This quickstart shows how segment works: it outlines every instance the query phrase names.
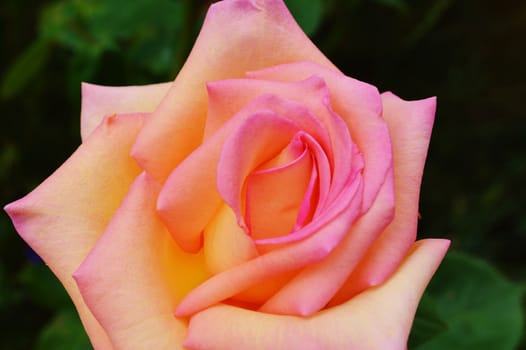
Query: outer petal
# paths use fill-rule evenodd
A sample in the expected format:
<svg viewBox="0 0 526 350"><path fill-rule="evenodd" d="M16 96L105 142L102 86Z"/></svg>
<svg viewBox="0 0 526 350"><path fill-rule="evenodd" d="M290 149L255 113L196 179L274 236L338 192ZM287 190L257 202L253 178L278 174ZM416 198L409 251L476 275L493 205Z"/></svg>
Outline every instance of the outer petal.
<svg viewBox="0 0 526 350"><path fill-rule="evenodd" d="M138 349L180 349L186 330L185 321L173 317L173 309L182 296L206 278L203 255L191 255L184 253L177 247L156 215L155 209L159 186L142 173L134 183L119 209L95 247L74 275L84 300L107 332L115 348L129 350Z"/></svg>
<svg viewBox="0 0 526 350"><path fill-rule="evenodd" d="M201 143L204 129L207 105L206 82L214 81L230 78L243 77L245 72L282 63L309 60L336 69L305 35L291 16L282 0L227 0L211 5L200 34L190 55L166 97L148 122L138 139L133 151L134 156L147 171L157 180L164 180L173 168Z"/></svg>
<svg viewBox="0 0 526 350"><path fill-rule="evenodd" d="M388 124L393 146L395 185L395 200L396 206L394 219L371 248L340 292L335 301L340 302L370 286L382 283L395 269L416 238L419 195L422 175L433 123L436 103L436 99L432 98L416 101L405 101L391 93L383 93L382 97L384 106L384 118Z"/></svg>
<svg viewBox="0 0 526 350"><path fill-rule="evenodd" d="M254 169L275 157L292 140L292 136L298 131L298 126L292 121L275 114L266 112L252 115L236 130L224 144L217 170L217 187L223 199L235 212L240 226L246 229L242 205L242 192L248 176Z"/></svg>
<svg viewBox="0 0 526 350"><path fill-rule="evenodd" d="M382 285L364 292L344 304L321 312L309 318L266 314L224 305L215 306L202 311L191 318L187 337L184 345L191 350L235 349L277 349L337 350L341 349L360 350L406 350L407 339L418 303L424 290L447 250L450 241L444 240L424 240L415 243L413 248L395 274Z"/></svg>
<svg viewBox="0 0 526 350"><path fill-rule="evenodd" d="M146 113L153 112L160 102L170 87L172 83L166 83L138 86L115 87L96 85L82 82L81 130L81 137L84 142L87 138L100 123L105 116L116 114L131 113Z"/></svg>
<svg viewBox="0 0 526 350"><path fill-rule="evenodd" d="M108 117L96 130L58 170L31 193L25 197L9 205L5 209L11 217L17 230L23 238L43 259L50 267L65 287L73 300L93 344L96 348L111 349L107 336L85 305L74 281L71 276L89 252L115 212L133 180L139 173L139 169L135 162L129 155L130 148L143 122L142 115Z"/></svg>

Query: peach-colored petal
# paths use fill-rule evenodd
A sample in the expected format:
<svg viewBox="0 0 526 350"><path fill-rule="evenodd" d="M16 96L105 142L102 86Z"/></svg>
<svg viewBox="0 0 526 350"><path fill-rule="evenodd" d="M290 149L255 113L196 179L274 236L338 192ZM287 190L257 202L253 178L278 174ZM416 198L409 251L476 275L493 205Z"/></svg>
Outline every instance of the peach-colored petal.
<svg viewBox="0 0 526 350"><path fill-rule="evenodd" d="M384 105L384 117L389 126L393 145L394 159L395 191L395 200L396 206L394 220L386 229L375 243L346 283L336 298L337 302L344 300L368 287L381 283L392 273L416 238L419 194L422 175L433 123L436 103L436 98L414 101L405 101L390 93L383 93L382 97Z"/></svg>
<svg viewBox="0 0 526 350"><path fill-rule="evenodd" d="M190 350L238 349L243 350L273 349L280 350L290 349L323 350L357 349L362 350L404 350L407 346L407 340L417 306L425 287L438 267L449 246L449 240L424 240L416 243L394 275L382 285L364 292L342 305L322 311L308 318L268 314L224 305L213 306L191 317L185 345Z"/></svg>
<svg viewBox="0 0 526 350"><path fill-rule="evenodd" d="M364 171L364 194L363 211L367 210L372 203L384 180L386 172L390 169L392 162L392 153L387 125L381 116L382 110L382 101L376 87L349 77L312 62L297 62L246 73L251 78L284 81L298 81L314 75L322 77L330 91L330 103L336 114L342 118L348 126L352 139L357 145L363 155L365 164Z"/></svg>
<svg viewBox="0 0 526 350"><path fill-rule="evenodd" d="M324 55L316 48L299 27L290 14L282 0L228 0L213 4L209 10L200 33L189 57L164 100L153 114L142 131L134 147L133 154L143 168L159 181L164 181L172 169L200 144L203 136L207 106L206 83L223 79L244 77L244 72L282 63L309 60L336 69Z"/></svg>
<svg viewBox="0 0 526 350"><path fill-rule="evenodd" d="M83 142L87 138L100 123L105 116L116 114L133 113L146 113L153 112L167 92L172 83L164 83L139 86L128 86L120 87L104 86L86 83L82 83L81 128L81 135Z"/></svg>
<svg viewBox="0 0 526 350"><path fill-rule="evenodd" d="M302 268L307 265L322 260L338 245L348 231L353 222L359 213L363 188L361 181L354 181L330 209L321 219L314 220L301 230L310 231L305 234L308 238L280 249L276 249L212 277L188 294L179 305L176 310L176 316L187 316L235 295L272 277Z"/></svg>
<svg viewBox="0 0 526 350"><path fill-rule="evenodd" d="M382 231L392 220L394 211L394 193L392 173L384 183L375 201L367 213L358 219L342 242L328 257L317 263L308 266L263 305L260 311L277 314L302 315L309 315L325 307L330 300L341 287L358 263L366 251Z"/></svg>
<svg viewBox="0 0 526 350"><path fill-rule="evenodd" d="M140 170L136 163L129 155L130 148L143 123L143 117L138 115L108 117L59 169L32 192L25 197L8 205L5 209L11 217L17 230L23 238L44 260L63 284L73 300L92 342L95 347L103 349L111 349L107 336L85 305L74 281L71 276L91 249L120 204L134 178L139 174Z"/></svg>
<svg viewBox="0 0 526 350"><path fill-rule="evenodd" d="M313 128L307 129L325 150L333 168L332 175L331 188L328 198L329 202L337 196L343 185L347 181L347 177L352 176L352 142L347 125L343 119L332 110L330 103L330 96L326 84L319 75L312 75L303 80L290 83L255 79L231 79L208 84L210 101L205 133L205 137L214 132L219 126L224 124L231 116L233 112L240 108L249 101L262 93L271 93L296 102L307 108L319 121L322 127L317 130ZM270 100L269 104L276 113L281 114ZM391 149L384 149L389 156L387 163L389 167ZM385 168L380 176L382 180L385 175ZM383 124L386 138L388 136L387 130ZM323 203L320 203L319 208L323 209ZM381 144L381 139L375 141ZM355 166L354 172L359 171ZM368 132L371 130L362 130Z"/></svg>
<svg viewBox="0 0 526 350"><path fill-rule="evenodd" d="M218 211L212 220L205 229L204 234L204 246L203 248L207 267L211 274L216 274L256 257L258 254L257 250L252 240L237 223L236 217L231 208L223 204Z"/></svg>
<svg viewBox="0 0 526 350"><path fill-rule="evenodd" d="M208 83L207 87L209 99L208 111L207 115L205 133L205 139L214 133L234 115L251 101L262 95L276 95L301 104L307 107L316 116L323 118L327 111L322 101L328 94L327 86L321 77L314 75L300 81L288 82L282 82L266 80L250 79L229 79ZM330 142L325 130L312 133L316 139L327 148L329 153Z"/></svg>
<svg viewBox="0 0 526 350"><path fill-rule="evenodd" d="M222 202L217 188L217 167L224 144L228 137L248 119L257 114L277 114L293 121L298 127L316 135L324 135L323 127L307 108L296 102L273 95L261 95L254 99L218 130L182 162L179 166L175 168L164 185L158 200L158 210L165 224L176 241L182 248L189 252L197 252L202 244L202 231ZM237 219L241 218L240 211L236 211Z"/></svg>
<svg viewBox="0 0 526 350"><path fill-rule="evenodd" d="M74 274L75 280L85 301L106 331L116 349L130 350L137 349L181 349L186 329L186 322L173 316L173 309L180 297L207 277L204 267L203 255L189 255L180 251L176 246L156 215L156 199L160 186L143 173L136 180L106 230L81 266Z"/></svg>
<svg viewBox="0 0 526 350"><path fill-rule="evenodd" d="M295 226L302 202L310 182L313 165L313 161L307 149L303 146L303 153L293 161L282 166L253 172L246 181L246 211L245 215L250 233L253 239L268 238L288 234ZM294 138L290 144L302 143L299 139Z"/></svg>
<svg viewBox="0 0 526 350"><path fill-rule="evenodd" d="M284 118L273 113L255 113L245 121L224 144L217 170L217 184L219 192L224 200L233 210L237 217L239 225L248 230L244 218L244 211L242 205L242 195L248 175L258 167L276 156L291 140L293 135L299 131L297 125L288 119Z"/></svg>
<svg viewBox="0 0 526 350"><path fill-rule="evenodd" d="M198 148L171 173L159 195L157 207L159 215L177 243L184 251L195 253L202 248L202 232L220 206L222 201L216 186L216 170L222 146L228 134L228 130L223 130Z"/></svg>
<svg viewBox="0 0 526 350"><path fill-rule="evenodd" d="M311 179L317 182L317 195L308 205L310 211L314 210L312 215L314 220L323 219L323 215L328 215L322 211L326 209L327 199L330 193L332 176L328 158L322 148L311 135L299 131L294 137L301 140L308 148L316 166L313 169L310 173L304 175L310 175ZM255 241L258 245L267 244L277 244L288 243L300 240L315 232L315 231L307 229L302 229L302 227L297 227L294 231L284 236L259 239ZM308 195L316 189L310 187L306 194ZM308 186L314 186L310 182ZM307 202L310 199L306 198Z"/></svg>

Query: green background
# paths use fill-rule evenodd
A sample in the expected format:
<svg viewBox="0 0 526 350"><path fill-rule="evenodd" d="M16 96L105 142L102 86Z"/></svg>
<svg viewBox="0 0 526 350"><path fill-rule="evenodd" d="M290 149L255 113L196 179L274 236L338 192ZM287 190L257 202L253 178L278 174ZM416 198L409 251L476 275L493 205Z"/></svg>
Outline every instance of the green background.
<svg viewBox="0 0 526 350"><path fill-rule="evenodd" d="M418 312L410 339L410 349L526 349L523 333L524 289L526 278L526 111L526 2L478 0L288 0L288 5L306 32L328 57L346 74L378 86L381 91L391 90L405 99L417 99L435 95L438 99L437 115L423 182L419 226L420 237L444 237L452 240L452 249L427 290ZM56 169L80 143L79 129L80 81L110 85L136 85L173 79L190 49L210 1L172 0L117 0L9 1L0 2L1 41L0 54L0 203L5 204L26 194ZM59 283L16 234L7 216L0 214L0 349L90 349L89 345L70 302Z"/></svg>

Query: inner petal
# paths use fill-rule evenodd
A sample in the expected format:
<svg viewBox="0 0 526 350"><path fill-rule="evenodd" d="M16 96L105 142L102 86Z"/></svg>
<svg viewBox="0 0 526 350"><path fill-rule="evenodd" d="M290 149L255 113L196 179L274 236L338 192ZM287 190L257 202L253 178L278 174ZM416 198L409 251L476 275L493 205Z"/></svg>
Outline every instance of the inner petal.
<svg viewBox="0 0 526 350"><path fill-rule="evenodd" d="M274 167L257 170L248 177L246 185L246 220L252 238L256 240L286 235L294 229L305 194L309 186L313 164L310 153L298 136L295 136L289 145L272 162L281 160L302 149L302 153L290 163Z"/></svg>
<svg viewBox="0 0 526 350"><path fill-rule="evenodd" d="M288 243L302 239L308 236L312 232L308 230L302 230L302 227L307 224L313 219L321 215L326 208L326 201L330 191L331 173L330 165L327 156L319 144L307 133L300 131L295 136L305 144L310 156L310 165L309 169L303 167L301 175L305 181L301 199L298 203L298 207L292 229L286 232L286 234L270 236L255 240L255 244L279 244ZM270 197L271 202L275 200L274 197ZM275 216L269 216L273 219L271 221L275 220Z"/></svg>
<svg viewBox="0 0 526 350"><path fill-rule="evenodd" d="M214 217L204 230L204 243L203 250L208 271L212 274L216 274L254 258L258 255L255 245L251 239L237 223L235 215L231 208L227 204L222 204Z"/></svg>
<svg viewBox="0 0 526 350"><path fill-rule="evenodd" d="M248 231L244 210L245 206L244 202L247 178L252 173L278 155L290 142L297 133L304 129L313 130L314 134L322 132L315 118L309 110L298 104L272 97L273 107L281 102L285 102L282 109L283 114L266 111L255 113L242 122L225 143L221 151L221 155L217 169L217 188L224 201L234 210L240 226Z"/></svg>

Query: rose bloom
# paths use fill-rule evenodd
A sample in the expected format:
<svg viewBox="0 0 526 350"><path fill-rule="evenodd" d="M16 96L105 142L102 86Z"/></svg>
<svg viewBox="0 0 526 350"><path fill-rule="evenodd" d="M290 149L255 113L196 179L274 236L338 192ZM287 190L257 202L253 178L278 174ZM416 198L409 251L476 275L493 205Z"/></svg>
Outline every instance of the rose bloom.
<svg viewBox="0 0 526 350"><path fill-rule="evenodd" d="M68 290L95 349L405 349L418 301L448 248L449 240L416 240L419 189L435 111L435 98L408 102L388 92L380 95L375 87L343 75L304 35L281 0L226 0L212 5L190 56L173 83L128 87L106 87L88 84L82 85L81 145L63 165L29 195L5 207L21 236L45 261Z"/></svg>

